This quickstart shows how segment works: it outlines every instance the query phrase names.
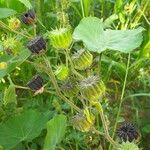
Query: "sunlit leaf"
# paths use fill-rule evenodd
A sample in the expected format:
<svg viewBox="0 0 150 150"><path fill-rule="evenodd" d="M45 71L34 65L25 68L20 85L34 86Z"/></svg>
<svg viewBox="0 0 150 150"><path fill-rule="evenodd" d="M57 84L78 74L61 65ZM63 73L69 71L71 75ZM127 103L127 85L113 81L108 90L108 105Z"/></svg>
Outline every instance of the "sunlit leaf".
<svg viewBox="0 0 150 150"><path fill-rule="evenodd" d="M3 150L9 150L11 149L19 143L23 141L30 141L36 137L40 134L42 129L45 128L46 124L46 123L48 120L48 116L47 114L43 114L37 111L31 110L27 110L29 111L26 111L21 114L15 116L11 118L5 122L1 124L0 125L0 144L3 148Z"/></svg>
<svg viewBox="0 0 150 150"><path fill-rule="evenodd" d="M7 67L4 69L0 69L0 78L4 77L6 75L11 72L18 66L21 64L30 56L31 52L28 50L24 50L18 55L13 57L6 55L0 57L0 62L5 62L7 63Z"/></svg>
<svg viewBox="0 0 150 150"><path fill-rule="evenodd" d="M56 116L51 120L47 123L47 134L45 140L44 149L42 150L55 150L56 144L60 143L60 142L62 139L65 133L66 125L66 117L63 115L59 115L57 116Z"/></svg>
<svg viewBox="0 0 150 150"><path fill-rule="evenodd" d="M5 89L3 103L5 106L10 103L12 103L16 104L17 103L16 96L15 85L14 84L10 84L8 88L6 89Z"/></svg>
<svg viewBox="0 0 150 150"><path fill-rule="evenodd" d="M15 10L7 8L0 8L0 19L6 18L11 16L17 13Z"/></svg>
<svg viewBox="0 0 150 150"><path fill-rule="evenodd" d="M29 10L30 8L31 10L32 6L29 0L17 0L19 1L25 5Z"/></svg>
<svg viewBox="0 0 150 150"><path fill-rule="evenodd" d="M143 39L142 32L144 29L141 27L131 30L108 30L104 31L103 26L103 22L99 19L95 17L89 17L82 19L80 23L75 29L73 36L74 39L78 41L83 41L84 45L91 51L97 52L100 53L103 51L105 51L107 49L115 50L126 53L130 52L136 48L139 47L142 42Z"/></svg>

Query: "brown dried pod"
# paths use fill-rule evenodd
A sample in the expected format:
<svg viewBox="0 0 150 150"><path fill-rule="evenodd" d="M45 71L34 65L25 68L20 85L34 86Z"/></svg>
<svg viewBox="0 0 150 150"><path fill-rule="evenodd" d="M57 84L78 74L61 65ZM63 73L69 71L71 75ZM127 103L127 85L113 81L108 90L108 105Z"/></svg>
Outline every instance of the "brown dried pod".
<svg viewBox="0 0 150 150"><path fill-rule="evenodd" d="M40 93L41 93L41 88L43 92L43 90L44 82L41 76L37 75L33 77L27 84L27 85L30 89L36 93ZM40 92L39 92L39 91L40 91Z"/></svg>
<svg viewBox="0 0 150 150"><path fill-rule="evenodd" d="M26 12L22 14L21 18L22 22L28 25L32 25L35 24L36 20L36 16L35 13L33 9L31 9Z"/></svg>
<svg viewBox="0 0 150 150"><path fill-rule="evenodd" d="M33 53L38 54L42 52L44 51L42 50L46 50L46 41L42 38L44 37L39 36L37 37L32 40L27 44L27 48Z"/></svg>

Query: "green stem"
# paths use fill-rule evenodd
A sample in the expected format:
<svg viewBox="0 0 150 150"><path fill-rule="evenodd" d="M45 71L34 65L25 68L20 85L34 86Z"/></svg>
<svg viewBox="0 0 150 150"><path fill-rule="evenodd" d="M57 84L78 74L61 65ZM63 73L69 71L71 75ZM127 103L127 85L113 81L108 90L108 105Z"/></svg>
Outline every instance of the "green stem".
<svg viewBox="0 0 150 150"><path fill-rule="evenodd" d="M112 138L114 138L116 131L119 118L121 111L121 109L123 101L125 91L127 80L129 70L130 60L130 54L129 52L128 58L126 72L124 81L121 95L120 102L118 110L116 119L113 132ZM111 150L111 145L109 145L109 150Z"/></svg>
<svg viewBox="0 0 150 150"><path fill-rule="evenodd" d="M0 20L0 25L1 27L6 29L18 35L24 36L25 37L29 39L32 39L32 37L26 35L21 32L19 32L9 28L6 24L1 21Z"/></svg>
<svg viewBox="0 0 150 150"><path fill-rule="evenodd" d="M51 66L47 58L43 57L44 60L48 68L46 71L46 72L49 76L54 87L58 96L66 102L77 111L80 112L82 112L80 108L78 107L68 99L62 94L57 83L57 81L54 74Z"/></svg>
<svg viewBox="0 0 150 150"><path fill-rule="evenodd" d="M114 141L113 138L110 137L109 132L105 118L103 111L103 109L100 103L98 102L92 104L96 105L95 106L100 115L102 123L104 129L104 133L106 134L104 134L106 139L115 147L118 148L120 147L119 144Z"/></svg>
<svg viewBox="0 0 150 150"><path fill-rule="evenodd" d="M98 67L98 74L101 78L101 62L102 54L101 52L99 56Z"/></svg>
<svg viewBox="0 0 150 150"><path fill-rule="evenodd" d="M80 0L80 3L82 11L83 19L85 16L84 8L83 1L84 0Z"/></svg>
<svg viewBox="0 0 150 150"><path fill-rule="evenodd" d="M36 24L34 24L33 27L33 34L35 38L36 36Z"/></svg>
<svg viewBox="0 0 150 150"><path fill-rule="evenodd" d="M73 103L62 94L57 83L57 81L54 74L51 66L48 59L47 58L43 56L43 58L47 66L48 67L46 67L42 65L37 64L33 62L31 62L27 60L26 61L26 62L31 64L37 67L39 67L45 71L48 75L49 76L54 87L56 92L57 97L58 96L72 107L76 110L76 111L81 112L83 111Z"/></svg>
<svg viewBox="0 0 150 150"><path fill-rule="evenodd" d="M68 50L66 50L66 56L70 63L72 72L81 79L85 78L79 73L75 70L74 66L69 54Z"/></svg>

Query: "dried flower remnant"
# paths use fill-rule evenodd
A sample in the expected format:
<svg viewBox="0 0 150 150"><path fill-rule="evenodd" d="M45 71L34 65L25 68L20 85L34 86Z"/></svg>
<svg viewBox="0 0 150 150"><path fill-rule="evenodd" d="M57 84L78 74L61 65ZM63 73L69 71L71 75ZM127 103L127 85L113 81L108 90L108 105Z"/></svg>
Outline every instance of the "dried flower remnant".
<svg viewBox="0 0 150 150"><path fill-rule="evenodd" d="M26 12L22 14L21 18L22 22L28 25L32 25L35 24L36 20L36 16L34 10L31 9Z"/></svg>
<svg viewBox="0 0 150 150"><path fill-rule="evenodd" d="M43 92L44 88L43 85L44 87L44 82L41 76L37 75L33 77L27 84L27 85L35 94L36 95Z"/></svg>
<svg viewBox="0 0 150 150"><path fill-rule="evenodd" d="M46 50L46 41L42 38L44 37L39 36L30 41L27 45L27 47L32 53L37 54L41 53Z"/></svg>
<svg viewBox="0 0 150 150"><path fill-rule="evenodd" d="M137 130L133 124L131 123L124 122L117 130L117 134L119 138L125 142L130 141L128 142L132 142L134 140L138 139L139 135L138 131Z"/></svg>

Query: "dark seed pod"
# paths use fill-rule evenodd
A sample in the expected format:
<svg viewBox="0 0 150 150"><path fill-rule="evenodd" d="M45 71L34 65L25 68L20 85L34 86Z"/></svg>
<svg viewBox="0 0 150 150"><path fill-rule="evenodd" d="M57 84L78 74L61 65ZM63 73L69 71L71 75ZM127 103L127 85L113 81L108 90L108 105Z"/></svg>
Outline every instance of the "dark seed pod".
<svg viewBox="0 0 150 150"><path fill-rule="evenodd" d="M42 52L44 50L46 50L46 41L43 39L44 38L39 36L29 42L27 45L27 48L33 53L38 54Z"/></svg>
<svg viewBox="0 0 150 150"><path fill-rule="evenodd" d="M22 22L28 25L32 25L36 22L36 18L34 10L31 9L26 12L22 14L21 18Z"/></svg>
<svg viewBox="0 0 150 150"><path fill-rule="evenodd" d="M128 123L126 122L124 123L118 128L117 133L118 137L125 142L127 141L132 142L132 141L137 139L139 136L139 134L137 130L133 124L132 123Z"/></svg>
<svg viewBox="0 0 150 150"><path fill-rule="evenodd" d="M31 80L31 81L28 82L27 85L31 90L35 92L40 90L43 86L44 83L42 78L38 75L34 76Z"/></svg>

